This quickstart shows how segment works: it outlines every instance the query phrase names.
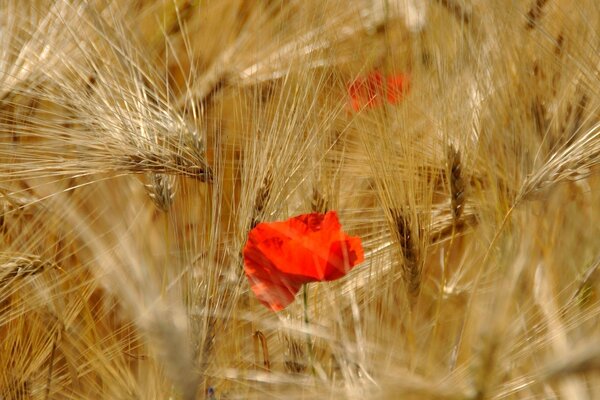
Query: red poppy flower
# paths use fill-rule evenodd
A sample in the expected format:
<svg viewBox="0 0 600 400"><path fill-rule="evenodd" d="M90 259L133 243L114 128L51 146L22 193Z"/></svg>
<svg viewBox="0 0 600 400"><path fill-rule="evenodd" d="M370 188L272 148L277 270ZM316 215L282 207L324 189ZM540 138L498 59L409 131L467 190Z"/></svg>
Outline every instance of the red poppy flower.
<svg viewBox="0 0 600 400"><path fill-rule="evenodd" d="M398 103L402 98L404 94L409 88L409 84L408 77L402 74L397 74L395 75L391 75L387 77L386 82L387 83L386 90L387 101L392 104Z"/></svg>
<svg viewBox="0 0 600 400"><path fill-rule="evenodd" d="M360 77L354 80L348 87L348 92L350 99L350 106L354 111L358 111L364 108L371 108L382 105L383 101L387 100L391 104L396 104L401 100L403 95L408 89L408 76L401 74L388 75L384 78L382 74L378 71L373 71L365 77Z"/></svg>
<svg viewBox="0 0 600 400"><path fill-rule="evenodd" d="M348 90L351 102L351 106L354 111L358 111L364 107L373 107L379 105L381 102L381 95L383 91L383 78L381 72L375 71L364 77L359 77L349 85Z"/></svg>
<svg viewBox="0 0 600 400"><path fill-rule="evenodd" d="M304 283L318 281L330 281L342 277L365 258L360 238L347 236L342 230L336 212L331 211L324 214L313 213L296 216L286 221L259 224L250 231L248 239L243 251L245 271L253 291L259 300L274 311L279 311L291 303Z"/></svg>

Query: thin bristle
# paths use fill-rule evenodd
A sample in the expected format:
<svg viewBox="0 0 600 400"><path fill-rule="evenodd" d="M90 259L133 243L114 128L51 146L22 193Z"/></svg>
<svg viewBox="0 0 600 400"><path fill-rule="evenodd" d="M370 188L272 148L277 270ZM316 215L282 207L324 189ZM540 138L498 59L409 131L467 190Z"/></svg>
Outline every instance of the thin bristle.
<svg viewBox="0 0 600 400"><path fill-rule="evenodd" d="M23 278L33 276L41 273L46 269L51 268L52 264L47 263L42 261L39 256L29 255L9 255L3 254L0 258L4 258L4 261L0 261L0 287L4 287L10 285L11 283Z"/></svg>
<svg viewBox="0 0 600 400"><path fill-rule="evenodd" d="M326 212L329 208L327 201L320 191L317 187L313 187L312 197L311 202L311 209L313 212L322 213Z"/></svg>
<svg viewBox="0 0 600 400"><path fill-rule="evenodd" d="M435 0L309 0L301 1L223 0L0 0L0 399L348 399L600 399L599 353L600 283L600 85L598 81L600 5L596 0ZM316 213L337 216L338 223L303 227L303 218L318 220ZM286 306L265 303L271 293L285 298ZM254 251L265 257L252 261L248 255Z"/></svg>

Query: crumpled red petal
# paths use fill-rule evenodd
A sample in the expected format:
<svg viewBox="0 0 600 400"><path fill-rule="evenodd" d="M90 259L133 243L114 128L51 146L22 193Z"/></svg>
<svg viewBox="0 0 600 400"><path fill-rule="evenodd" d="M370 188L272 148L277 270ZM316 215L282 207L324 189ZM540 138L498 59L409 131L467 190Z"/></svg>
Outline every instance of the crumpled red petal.
<svg viewBox="0 0 600 400"><path fill-rule="evenodd" d="M289 276L283 275L277 273L277 268L254 246L247 244L244 250L244 255L245 271L252 290L261 303L274 311L280 311L292 302L304 282L292 280Z"/></svg>
<svg viewBox="0 0 600 400"><path fill-rule="evenodd" d="M275 311L280 310L292 302L296 294L304 283L316 281L328 281L338 279L364 260L364 255L360 238L347 236L342 230L337 215L333 210L324 214L314 213L301 215L282 222L264 223L258 224L250 233L243 252L245 271L254 293L263 304Z"/></svg>
<svg viewBox="0 0 600 400"><path fill-rule="evenodd" d="M363 108L368 107L375 107L381 103L381 96L383 92L383 78L380 72L374 71L365 77L360 77L354 80L348 87L348 91L351 102L351 106L354 111L358 111Z"/></svg>
<svg viewBox="0 0 600 400"><path fill-rule="evenodd" d="M372 108L383 105L385 101L391 104L397 104L403 97L409 88L409 80L408 75L402 74L395 74L384 76L378 71L373 71L365 76L356 78L353 82L348 85L348 94L350 101L350 106L355 112L365 108Z"/></svg>
<svg viewBox="0 0 600 400"><path fill-rule="evenodd" d="M403 98L404 94L408 91L409 87L409 81L407 75L399 74L391 75L387 77L386 93L387 97L387 101L391 104L397 104Z"/></svg>

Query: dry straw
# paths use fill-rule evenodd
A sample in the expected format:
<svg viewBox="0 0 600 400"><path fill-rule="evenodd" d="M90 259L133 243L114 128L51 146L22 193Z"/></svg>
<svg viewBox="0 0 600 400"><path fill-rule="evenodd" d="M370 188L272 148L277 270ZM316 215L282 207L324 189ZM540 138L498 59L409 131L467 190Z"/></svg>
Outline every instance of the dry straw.
<svg viewBox="0 0 600 400"><path fill-rule="evenodd" d="M597 260L600 253L600 86L598 82L600 7L594 0L457 1L389 0L274 2L238 0L92 0L0 0L0 398L120 398L251 399L278 398L411 399L600 398L597 343L600 303ZM273 314L255 300L243 272L241 252L250 228L263 221L283 220L299 213L337 211L345 231L362 239L366 260L339 281L311 286L306 300ZM381 101L357 111L351 107L349 84L374 73L406 77L408 85L400 102Z"/></svg>

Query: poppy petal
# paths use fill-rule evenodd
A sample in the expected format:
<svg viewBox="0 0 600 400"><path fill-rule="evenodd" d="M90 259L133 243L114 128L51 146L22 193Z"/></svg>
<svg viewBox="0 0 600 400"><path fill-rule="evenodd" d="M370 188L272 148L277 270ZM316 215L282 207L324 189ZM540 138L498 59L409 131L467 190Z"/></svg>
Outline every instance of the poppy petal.
<svg viewBox="0 0 600 400"><path fill-rule="evenodd" d="M266 255L278 268L282 272L300 277L304 277L310 281L317 281L326 280L330 270L346 271L336 276L341 277L353 266L344 263L344 259L341 255L341 250L332 253L331 249L334 242L342 242L349 238L341 229L337 213L332 210L324 214L306 214L303 222L310 223L315 215L319 216L320 224L313 226L309 233L304 235L291 234L290 240L283 243L280 252L276 252ZM285 234L290 234L288 229ZM290 221L297 221L295 218Z"/></svg>
<svg viewBox="0 0 600 400"><path fill-rule="evenodd" d="M275 311L281 310L293 301L295 296L303 284L315 281L327 281L341 278L356 265L365 259L360 238L348 236L343 232L336 211L331 211L324 214L316 213L306 214L291 218L286 221L259 224L250 231L248 239L243 251L245 271L253 291L258 299L266 306Z"/></svg>
<svg viewBox="0 0 600 400"><path fill-rule="evenodd" d="M408 89L408 78L406 75L399 74L395 75L391 75L387 77L387 99L389 103L394 104L398 103L402 98L404 94Z"/></svg>
<svg viewBox="0 0 600 400"><path fill-rule="evenodd" d="M261 303L274 311L278 311L284 308L293 301L303 282L295 282L287 276L280 274L275 266L269 259L264 256L263 252L256 247L254 242L248 241L243 251L245 272L249 281L252 290Z"/></svg>
<svg viewBox="0 0 600 400"><path fill-rule="evenodd" d="M330 248L330 252L325 270L323 272L323 276L321 280L329 281L338 279L346 274L355 266L363 262L364 260L364 252L359 238L355 237L347 237L344 241L340 241L332 243Z"/></svg>
<svg viewBox="0 0 600 400"><path fill-rule="evenodd" d="M401 101L404 95L409 90L409 76L404 74L396 74L385 76L379 71L373 71L364 77L356 78L352 83L348 85L348 93L352 110L357 111L366 108L373 108L381 105L386 101L391 104L396 104Z"/></svg>

